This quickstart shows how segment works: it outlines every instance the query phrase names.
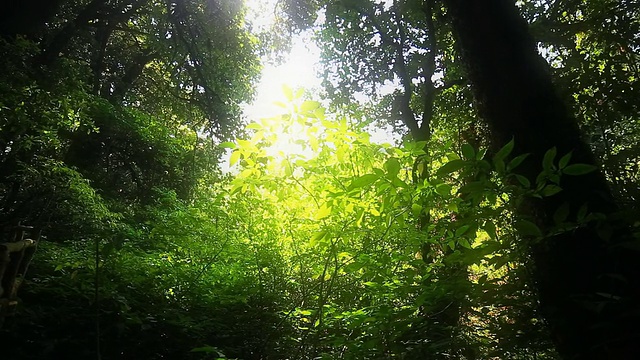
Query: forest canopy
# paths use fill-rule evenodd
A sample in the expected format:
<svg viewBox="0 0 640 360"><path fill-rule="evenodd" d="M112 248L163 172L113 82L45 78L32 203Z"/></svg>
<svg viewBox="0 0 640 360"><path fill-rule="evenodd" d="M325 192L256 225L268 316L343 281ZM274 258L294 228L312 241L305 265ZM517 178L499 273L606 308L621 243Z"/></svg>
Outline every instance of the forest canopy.
<svg viewBox="0 0 640 360"><path fill-rule="evenodd" d="M640 213L636 204L640 195L640 5L636 0L537 1L491 0L471 3L461 0L283 0L261 4L276 18L270 27L256 26L246 3L232 0L31 0L5 5L0 15L0 325L0 349L11 359L590 359L638 359L640 280ZM241 109L253 100L263 67L285 58L292 39L302 32L321 48L322 88L319 93L283 85L278 114L247 118ZM8 244L25 224L39 238L37 251L16 295ZM388 141L371 140L383 129L389 129Z"/></svg>

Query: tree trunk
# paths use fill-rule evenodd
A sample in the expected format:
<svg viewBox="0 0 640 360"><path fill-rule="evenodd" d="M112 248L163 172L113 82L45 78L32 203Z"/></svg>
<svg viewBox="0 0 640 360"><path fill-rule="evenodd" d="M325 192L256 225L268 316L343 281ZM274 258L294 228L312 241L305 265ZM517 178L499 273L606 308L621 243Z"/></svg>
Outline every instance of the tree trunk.
<svg viewBox="0 0 640 360"><path fill-rule="evenodd" d="M530 153L529 157L517 170L534 184L542 168L542 159L547 150L556 147L560 156L572 152L571 163L596 164L589 146L583 141L576 121L569 113L554 89L548 66L536 51L536 45L529 33L527 24L520 16L513 0L493 0L481 1L445 0L456 38L456 45L473 86L475 99L480 115L489 124L493 144L497 147L515 139L514 155ZM542 309L558 351L564 359L621 359L640 358L637 342L640 338L638 328L632 332L631 325L637 324L640 305L639 296L640 265L636 265L638 253L622 250L621 242L629 241L629 228L608 220L588 224L574 231L548 237L530 247L535 266L534 271ZM617 210L606 181L600 171L580 176L563 176L561 182L562 192L540 200L529 199L521 210L534 218L545 231L553 226L553 215L560 206L567 203L570 208L569 220L575 219L579 209L586 203L590 212L612 215Z"/></svg>

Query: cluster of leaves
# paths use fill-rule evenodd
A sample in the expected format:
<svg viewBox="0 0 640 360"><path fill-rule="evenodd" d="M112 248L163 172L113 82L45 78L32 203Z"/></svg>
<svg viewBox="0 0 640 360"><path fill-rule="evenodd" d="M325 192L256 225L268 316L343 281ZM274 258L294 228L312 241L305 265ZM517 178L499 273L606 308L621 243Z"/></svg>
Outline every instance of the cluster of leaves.
<svg viewBox="0 0 640 360"><path fill-rule="evenodd" d="M250 124L251 138L224 145L233 148L231 162L238 165L238 174L231 183L231 195L253 194L262 200L253 207L264 219L277 219L278 246L289 271L281 274L288 279L287 297L293 301L285 314L295 327L291 338L296 358L416 358L452 352L469 356L554 357L535 308L535 298L527 271L526 246L520 236L539 238L542 234L535 224L511 213L524 196L553 196L557 188L554 176L541 175L536 186L509 180L523 178L513 172L527 155L505 161L514 146L511 142L488 160L485 153L465 144L460 155L451 153L429 165L438 169L434 178L415 183L413 179L415 159L425 155L423 143L408 142L401 147L371 143L368 135L344 118L329 119L317 102L300 100L290 93L285 115ZM568 155L554 168L577 174L589 170L579 165L567 165ZM431 213L430 224L420 225L426 213ZM456 316L453 323L444 321L443 316ZM505 334L520 334L511 339L505 338Z"/></svg>
<svg viewBox="0 0 640 360"><path fill-rule="evenodd" d="M96 351L86 334L95 334L96 320L105 325L97 327L107 355L117 358L119 353L136 354L139 335L148 329L148 323L162 323L148 333L149 359L157 354L184 353L201 342L173 349L163 341L170 333L181 339L194 339L196 314L187 320L177 314L164 322L155 319L186 297L184 293L168 301L164 291L186 288L185 282L173 283L178 272L167 274L169 266L156 275L156 260L185 247L152 232L157 225L180 221L180 235L189 229L181 223L201 220L186 204L197 201L194 191L201 182L216 182L220 175L216 168L219 151L205 134L227 139L239 130L240 104L252 98L252 86L260 68L257 56L257 42L244 23L244 8L236 1L67 1L61 0L31 13L32 7L8 7L2 15L0 30L0 153L0 227L2 231L20 222L43 229L44 239L56 243L44 243L33 271L36 275L32 293L25 293L25 300L33 306L3 341L18 343L9 358L84 357ZM199 254L211 262L217 261L213 252ZM130 335L131 341L105 349ZM247 303L237 300L239 314ZM22 24L25 14L34 15ZM238 288L244 288L242 274ZM60 322L60 314L65 314L66 321ZM20 334L29 334L27 343ZM195 268L190 278L197 279ZM158 306L145 309L149 303Z"/></svg>
<svg viewBox="0 0 640 360"><path fill-rule="evenodd" d="M0 339L23 345L7 347L11 358L179 358L306 359L471 358L556 359L540 316L531 275L530 248L546 236L570 232L602 218L598 215L560 205L547 225L519 210L526 199L550 199L562 191L562 177L585 175L595 167L571 162L572 155L546 151L538 178L517 174L528 154L513 154L514 142L487 151L469 101L470 89L460 69L443 8L432 1L284 1L284 11L299 15L290 26L304 27L315 21L315 9L325 7L325 19L318 37L323 41L328 93L340 114L329 116L317 101L303 100L303 92L286 88L281 116L258 120L240 131L238 103L251 98L250 84L258 69L255 53L256 38L246 33L237 1L56 1L55 12L21 38L18 24L1 25L0 82L0 215L8 222L22 221L48 227L49 238L63 241L43 244L23 296L25 306ZM538 1L519 4L550 59L558 83L567 82L567 98L577 100L575 107L621 196L635 197L637 182L636 106L630 100L637 91L637 31L606 36L592 23L599 19L615 28L603 11L614 7L617 21L637 28L637 11L605 1ZM409 135L400 145L374 143L365 128L374 118L402 124ZM216 148L200 136L204 131L224 139L241 133L247 135ZM231 173L224 175L216 169L215 158L224 151L230 152ZM351 97L357 91L372 97L368 105L355 104ZM575 59L588 60L585 68L575 72ZM611 237L610 229L597 227L601 237ZM627 153L630 160L612 161Z"/></svg>
<svg viewBox="0 0 640 360"><path fill-rule="evenodd" d="M552 196L558 171L582 172L564 156L557 164L549 154L549 172L535 185L521 183L515 170L525 156L509 158L512 142L491 157L466 144L460 152L430 160L435 175L427 181L414 182L415 158L425 157L424 143L408 142L399 147L371 142L368 134L347 118L326 116L318 102L299 99L301 92L286 91L290 101L282 104L284 114L247 125L248 138L221 146L231 148L232 175L221 181L202 181L189 204L170 191L158 192L142 226L123 229L112 239L43 245L30 290L23 299L29 306L12 324L35 346L14 348L14 358L42 358L101 353L104 358L165 357L298 358L355 359L436 357L451 352L460 356L528 358L553 358L529 283L524 237L542 236L534 224L511 213L522 196ZM65 324L60 324L48 305L36 301L44 298L57 304L55 314L65 313ZM431 215L427 226L422 222L426 213Z"/></svg>

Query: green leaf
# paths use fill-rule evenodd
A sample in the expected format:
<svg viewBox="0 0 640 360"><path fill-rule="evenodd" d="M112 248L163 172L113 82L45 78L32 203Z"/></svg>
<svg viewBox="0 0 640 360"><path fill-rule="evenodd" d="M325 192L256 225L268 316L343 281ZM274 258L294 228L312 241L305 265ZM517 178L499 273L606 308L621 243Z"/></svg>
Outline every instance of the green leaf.
<svg viewBox="0 0 640 360"><path fill-rule="evenodd" d="M527 236L542 237L542 233L538 226L532 222L527 220L521 219L516 222L515 226L519 233L523 236Z"/></svg>
<svg viewBox="0 0 640 360"><path fill-rule="evenodd" d="M451 194L451 186L443 183L441 184L436 185L435 189L436 193L442 196L450 196Z"/></svg>
<svg viewBox="0 0 640 360"><path fill-rule="evenodd" d="M526 188L530 188L531 184L529 180L525 177L521 175L515 175L515 176L517 180L522 186Z"/></svg>
<svg viewBox="0 0 640 360"><path fill-rule="evenodd" d="M476 155L476 160L482 160L486 154L487 150L486 148L482 148L484 149L480 149Z"/></svg>
<svg viewBox="0 0 640 360"><path fill-rule="evenodd" d="M572 152L569 152L560 159L558 165L559 169L563 169L566 167L570 160L572 155Z"/></svg>
<svg viewBox="0 0 640 360"><path fill-rule="evenodd" d="M326 203L324 203L316 213L314 217L316 220L320 220L324 218L325 218L331 214L332 207Z"/></svg>
<svg viewBox="0 0 640 360"><path fill-rule="evenodd" d="M460 188L459 192L463 194L469 194L482 192L486 189L485 188L486 183L483 181L474 181L465 185Z"/></svg>
<svg viewBox="0 0 640 360"><path fill-rule="evenodd" d="M236 144L232 142L223 142L218 146L221 148L227 148L232 149L236 148Z"/></svg>
<svg viewBox="0 0 640 360"><path fill-rule="evenodd" d="M554 195L562 191L562 188L556 185L546 185L542 190L542 195L546 197Z"/></svg>
<svg viewBox="0 0 640 360"><path fill-rule="evenodd" d="M508 163L507 167L507 171L511 171L520 165L529 155L530 154L523 154L514 158Z"/></svg>
<svg viewBox="0 0 640 360"><path fill-rule="evenodd" d="M597 168L596 166L588 164L572 164L567 166L562 170L563 174L577 176L587 174L596 170Z"/></svg>
<svg viewBox="0 0 640 360"><path fill-rule="evenodd" d="M308 100L303 102L300 108L301 112L308 112L313 111L320 107L321 105L319 102L315 101Z"/></svg>
<svg viewBox="0 0 640 360"><path fill-rule="evenodd" d="M372 184L376 181L377 181L379 177L377 175L373 174L366 174L352 180L351 184L348 187L348 191L353 190L357 188L363 188Z"/></svg>
<svg viewBox="0 0 640 360"><path fill-rule="evenodd" d="M493 158L494 162L497 160L503 160L510 154L514 147L514 139L513 139L505 145L495 154Z"/></svg>
<svg viewBox="0 0 640 360"><path fill-rule="evenodd" d="M310 239L309 243L312 247L313 246L315 245L326 237L327 237L329 232L326 230L321 230L323 231L316 232Z"/></svg>
<svg viewBox="0 0 640 360"><path fill-rule="evenodd" d="M258 123L254 122L249 124L246 127L246 129L250 129L259 130L263 129L263 125Z"/></svg>
<svg viewBox="0 0 640 360"><path fill-rule="evenodd" d="M232 151L229 162L230 166L232 166L236 164L240 158L240 154L241 155L240 151L234 151L233 153Z"/></svg>
<svg viewBox="0 0 640 360"><path fill-rule="evenodd" d="M470 227L470 225L463 225L455 230L455 236L458 237L464 234Z"/></svg>
<svg viewBox="0 0 640 360"><path fill-rule="evenodd" d="M497 239L497 233L495 224L491 221L486 221L483 228L486 231L490 238L494 240Z"/></svg>
<svg viewBox="0 0 640 360"><path fill-rule="evenodd" d="M471 145L466 143L462 145L462 153L465 159L470 160L476 159L475 158L475 151Z"/></svg>
<svg viewBox="0 0 640 360"><path fill-rule="evenodd" d="M393 157L387 160L384 165L384 168L387 170L388 176L391 179L396 178L398 174L401 167L400 163L397 158Z"/></svg>
<svg viewBox="0 0 640 360"><path fill-rule="evenodd" d="M588 207L586 203L580 207L576 216L577 221L580 222L584 220L587 215L588 209Z"/></svg>
<svg viewBox="0 0 640 360"><path fill-rule="evenodd" d="M506 167L503 159L498 159L494 158L493 161L494 166L497 172L501 174L503 174L505 171Z"/></svg>
<svg viewBox="0 0 640 360"><path fill-rule="evenodd" d="M284 84L282 86L282 91L288 101L292 101L293 99L293 93L292 89L288 85Z"/></svg>
<svg viewBox="0 0 640 360"><path fill-rule="evenodd" d="M459 159L455 159L453 160L448 162L438 169L436 173L441 176L443 175L447 175L461 169L465 166L465 162L463 160Z"/></svg>
<svg viewBox="0 0 640 360"><path fill-rule="evenodd" d="M199 347L191 349L190 352L199 352L210 353L214 353L218 354L219 357L221 354L218 349L218 348L210 346L202 346L204 347Z"/></svg>
<svg viewBox="0 0 640 360"><path fill-rule="evenodd" d="M570 206L569 204L565 202L554 212L553 219L555 224L558 225L564 223L568 217L568 216L570 212Z"/></svg>
<svg viewBox="0 0 640 360"><path fill-rule="evenodd" d="M543 158L542 164L543 168L546 172L551 170L553 166L553 162L556 156L557 152L556 146L551 148L545 154Z"/></svg>
<svg viewBox="0 0 640 360"><path fill-rule="evenodd" d="M422 209L423 209L421 205L413 203L411 206L411 208L413 216L417 217L418 216L422 213Z"/></svg>

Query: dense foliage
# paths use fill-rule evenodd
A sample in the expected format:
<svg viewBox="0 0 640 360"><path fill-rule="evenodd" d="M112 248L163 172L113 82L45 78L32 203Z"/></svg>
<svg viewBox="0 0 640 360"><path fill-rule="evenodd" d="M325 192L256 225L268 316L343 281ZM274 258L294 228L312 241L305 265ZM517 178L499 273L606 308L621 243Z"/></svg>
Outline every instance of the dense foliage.
<svg viewBox="0 0 640 360"><path fill-rule="evenodd" d="M68 1L54 1L30 15L10 6L0 20L0 224L6 229L20 221L43 229L44 237L21 292L21 306L0 330L2 353L12 359L104 358L116 359L556 359L567 353L540 304L540 264L534 256L547 239L559 239L591 229L606 241L623 233L625 242L615 243L634 259L638 257L638 161L640 14L635 1L521 1L519 10L546 61L559 95L576 119L599 163L583 163L575 154L548 147L538 154L518 153L516 141L502 142L472 101L478 86L469 79L473 72L447 7L433 0L281 1L275 10L287 30L312 29L323 51L326 109L302 89L283 88L280 116L244 121L239 105L251 100L253 83L260 71L259 55L279 51L270 47L288 34L252 34L241 1L166 0ZM554 203L572 181L589 183L601 167L621 208L609 215L582 204L561 204L546 219L531 209L537 204ZM583 303L599 315L621 300L613 289ZM373 142L370 131L390 124L398 142ZM617 328L605 342L637 338L639 333Z"/></svg>

